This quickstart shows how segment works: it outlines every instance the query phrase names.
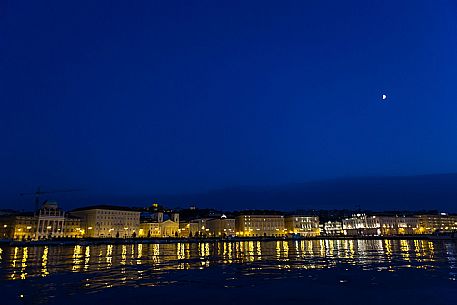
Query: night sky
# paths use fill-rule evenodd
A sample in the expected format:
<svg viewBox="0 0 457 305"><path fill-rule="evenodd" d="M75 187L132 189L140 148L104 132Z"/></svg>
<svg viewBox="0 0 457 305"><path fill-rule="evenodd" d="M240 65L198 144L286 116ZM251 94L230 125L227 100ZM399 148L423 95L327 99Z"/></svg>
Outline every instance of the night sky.
<svg viewBox="0 0 457 305"><path fill-rule="evenodd" d="M161 194L175 195L200 193L231 187L277 187L302 182L370 176L406 176L457 172L457 1L447 1L82 1L5 1L0 1L0 207L31 208L33 197L19 197L18 193L34 191L38 185L48 190L74 188L84 190L59 200L66 209L81 204L101 203L98 198L160 198ZM230 203L219 204L215 198L211 206L231 209ZM352 204L335 200L335 206L352 208ZM134 200L125 199L125 205L135 205ZM429 207L440 206L440 202L432 202Z"/></svg>

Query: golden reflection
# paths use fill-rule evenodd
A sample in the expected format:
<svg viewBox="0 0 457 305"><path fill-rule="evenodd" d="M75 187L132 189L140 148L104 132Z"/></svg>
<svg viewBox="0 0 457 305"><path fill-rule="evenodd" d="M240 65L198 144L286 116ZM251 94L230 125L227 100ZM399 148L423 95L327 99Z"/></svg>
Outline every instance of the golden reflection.
<svg viewBox="0 0 457 305"><path fill-rule="evenodd" d="M0 263L2 260L3 249L1 248L0 248Z"/></svg>
<svg viewBox="0 0 457 305"><path fill-rule="evenodd" d="M158 263L160 262L160 251L159 244L153 244L152 247L153 249L152 262L157 264Z"/></svg>
<svg viewBox="0 0 457 305"><path fill-rule="evenodd" d="M297 258L301 257L300 256L300 244L297 239L295 242L294 240L293 246L294 244L295 256Z"/></svg>
<svg viewBox="0 0 457 305"><path fill-rule="evenodd" d="M416 257L421 257L422 255L420 246L420 242L418 240L414 240L414 248Z"/></svg>
<svg viewBox="0 0 457 305"><path fill-rule="evenodd" d="M206 257L210 256L210 245L209 243L205 243L205 256L208 256Z"/></svg>
<svg viewBox="0 0 457 305"><path fill-rule="evenodd" d="M177 243L176 246L176 251L177 259L180 261L177 267L177 269L185 269L186 267L184 261L183 263L184 257L184 244L182 243Z"/></svg>
<svg viewBox="0 0 457 305"><path fill-rule="evenodd" d="M72 271L75 271L73 272L79 271L81 262L82 247L80 245L76 245L74 248L73 258L73 262Z"/></svg>
<svg viewBox="0 0 457 305"><path fill-rule="evenodd" d="M198 246L199 251L199 255L202 259L204 256L204 247L203 243L199 243Z"/></svg>
<svg viewBox="0 0 457 305"><path fill-rule="evenodd" d="M23 248L23 252L21 264L21 273L20 275L21 279L25 279L27 275L27 272L26 274L25 270L27 266L28 253L28 249L29 248L25 247Z"/></svg>
<svg viewBox="0 0 457 305"><path fill-rule="evenodd" d="M349 240L348 243L348 256L351 260L352 259L355 257L355 251L354 240Z"/></svg>
<svg viewBox="0 0 457 305"><path fill-rule="evenodd" d="M12 270L11 279L15 279L16 270L15 269L16 267L17 257L19 249L20 248L16 247L14 249L12 263Z"/></svg>
<svg viewBox="0 0 457 305"><path fill-rule="evenodd" d="M254 260L254 243L253 241L249 241L247 244L247 256L249 261L253 262Z"/></svg>
<svg viewBox="0 0 457 305"><path fill-rule="evenodd" d="M45 277L50 274L49 273L47 269L48 255L49 250L48 246L45 246L42 257L42 260L41 267L42 265L41 272L42 277Z"/></svg>
<svg viewBox="0 0 457 305"><path fill-rule="evenodd" d="M390 240L384 240L384 245L386 256L390 259L392 256L392 241Z"/></svg>
<svg viewBox="0 0 457 305"><path fill-rule="evenodd" d="M131 259L134 259L135 257L135 246L133 243L131 246Z"/></svg>
<svg viewBox="0 0 457 305"><path fill-rule="evenodd" d="M14 268L16 267L17 257L18 252L19 248L17 247L15 247L14 250L14 254L12 263L12 267Z"/></svg>
<svg viewBox="0 0 457 305"><path fill-rule="evenodd" d="M186 259L190 259L191 254L190 251L191 251L190 249L190 245L189 243L185 243L185 257Z"/></svg>
<svg viewBox="0 0 457 305"><path fill-rule="evenodd" d="M366 250L367 242L370 242L366 240L357 240L357 255L359 258L360 259L365 259L366 255Z"/></svg>
<svg viewBox="0 0 457 305"><path fill-rule="evenodd" d="M360 264L363 268L395 271L399 268L417 266L413 268L433 268L431 262L439 258L441 263L444 254L448 259L454 256L455 246L424 240L327 240L323 240L259 241L245 241L209 243L208 242L192 243L181 242L173 244L156 244L100 245L65 247L63 251L61 247L46 246L40 247L22 247L4 248L0 253L3 259L8 265L8 279L23 279L35 276L47 277L51 273L60 271L61 267L71 265L71 270L75 272L82 271L86 272L121 266L110 271L123 275L120 282L128 283L146 275L148 268L133 269L124 267L128 264L139 264L152 265L155 271L164 271L172 269L206 268L213 262L224 264L251 262L262 260L261 264L249 264L250 268L268 270L268 268L299 269L331 268L338 264ZM399 263L397 258L412 264ZM104 276L104 285L111 284ZM166 264L160 264L159 259ZM129 262L130 256L134 258Z"/></svg>
<svg viewBox="0 0 457 305"><path fill-rule="evenodd" d="M225 261L230 264L231 262L232 264L232 243L224 242L223 245L223 258L227 260Z"/></svg>
<svg viewBox="0 0 457 305"><path fill-rule="evenodd" d="M112 259L113 245L107 245L106 256L106 261L108 266L112 266Z"/></svg>
<svg viewBox="0 0 457 305"><path fill-rule="evenodd" d="M282 243L284 251L283 256L284 257L287 259L289 256L289 246L287 241L283 241Z"/></svg>
<svg viewBox="0 0 457 305"><path fill-rule="evenodd" d="M276 241L276 258L280 259L279 258L281 257L281 246L280 241Z"/></svg>
<svg viewBox="0 0 457 305"><path fill-rule="evenodd" d="M176 244L177 248L177 259L179 260L183 260L185 258L184 253L184 244L182 243L178 243Z"/></svg>
<svg viewBox="0 0 457 305"><path fill-rule="evenodd" d="M319 243L320 256L323 257L325 257L326 253L326 249L325 242L324 240L320 240Z"/></svg>
<svg viewBox="0 0 457 305"><path fill-rule="evenodd" d="M142 258L143 244L138 244L137 247L137 259L141 260L140 259ZM142 262L140 261L139 261L140 263Z"/></svg>
<svg viewBox="0 0 457 305"><path fill-rule="evenodd" d="M235 242L235 257L238 258L237 254L240 253L240 248L239 250L240 246L239 248L239 242Z"/></svg>
<svg viewBox="0 0 457 305"><path fill-rule="evenodd" d="M341 254L344 258L346 258L350 259L351 257L351 253L349 243L347 240L340 240Z"/></svg>
<svg viewBox="0 0 457 305"><path fill-rule="evenodd" d="M427 252L428 246L428 245L427 241L423 240L421 242L421 254L423 257L427 255L428 255L428 250Z"/></svg>
<svg viewBox="0 0 457 305"><path fill-rule="evenodd" d="M85 253L84 266L84 270L87 271L89 267L90 255L90 246L86 246Z"/></svg>
<svg viewBox="0 0 457 305"><path fill-rule="evenodd" d="M200 269L202 269L204 267L208 267L210 262L208 258L209 256L209 243L199 243L199 256L201 260L201 265Z"/></svg>
<svg viewBox="0 0 457 305"><path fill-rule="evenodd" d="M313 241L310 240L306 242L306 248L309 255L312 256L314 255L314 250Z"/></svg>
<svg viewBox="0 0 457 305"><path fill-rule="evenodd" d="M227 253L227 243L225 242L223 242L222 249L222 253L223 259L226 259Z"/></svg>
<svg viewBox="0 0 457 305"><path fill-rule="evenodd" d="M121 265L125 265L126 264L127 254L127 247L126 245L122 245L121 259L120 263Z"/></svg>
<svg viewBox="0 0 457 305"><path fill-rule="evenodd" d="M261 246L261 242L259 241L257 241L256 246L256 251L257 259L260 260L261 260L262 254Z"/></svg>

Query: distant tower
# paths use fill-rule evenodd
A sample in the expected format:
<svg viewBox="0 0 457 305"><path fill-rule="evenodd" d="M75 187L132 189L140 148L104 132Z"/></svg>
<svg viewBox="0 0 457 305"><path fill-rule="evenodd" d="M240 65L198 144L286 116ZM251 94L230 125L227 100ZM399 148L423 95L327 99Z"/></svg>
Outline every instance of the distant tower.
<svg viewBox="0 0 457 305"><path fill-rule="evenodd" d="M161 211L156 213L157 221L158 222L160 223L163 222L163 212Z"/></svg>
<svg viewBox="0 0 457 305"><path fill-rule="evenodd" d="M176 212L170 214L170 219L174 222L179 223L179 213L174 213Z"/></svg>

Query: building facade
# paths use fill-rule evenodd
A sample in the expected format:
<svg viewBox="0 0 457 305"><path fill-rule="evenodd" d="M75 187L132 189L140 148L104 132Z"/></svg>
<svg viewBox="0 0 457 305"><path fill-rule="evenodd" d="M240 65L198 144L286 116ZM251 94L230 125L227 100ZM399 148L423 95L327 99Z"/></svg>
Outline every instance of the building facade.
<svg viewBox="0 0 457 305"><path fill-rule="evenodd" d="M138 234L140 223L140 212L126 207L112 206L95 206L80 208L70 212L72 216L80 217L85 237L102 238L109 238L118 237L123 238L136 237Z"/></svg>
<svg viewBox="0 0 457 305"><path fill-rule="evenodd" d="M59 208L56 202L45 202L36 214L37 219L36 236L37 239L42 239L58 237L64 237L64 232L65 212Z"/></svg>
<svg viewBox="0 0 457 305"><path fill-rule="evenodd" d="M1 238L6 238L18 240L34 240L58 238L76 238L83 237L84 232L81 228L81 219L66 215L65 212L58 207L57 203L53 202L44 202L40 209L35 212L10 214L0 217L0 234Z"/></svg>
<svg viewBox="0 0 457 305"><path fill-rule="evenodd" d="M207 223L212 218L197 218L199 219L195 219L188 221L181 221L179 225L180 231L181 236L186 237L205 237L209 235L210 233L209 234L210 229L208 228Z"/></svg>
<svg viewBox="0 0 457 305"><path fill-rule="evenodd" d="M441 213L439 214L433 214L415 215L419 223L419 232L422 234L433 234L439 232L453 232L457 231L457 215L449 215L446 213Z"/></svg>
<svg viewBox="0 0 457 305"><path fill-rule="evenodd" d="M343 227L342 222L338 221L328 221L321 225L321 234L328 236L339 236L343 235Z"/></svg>
<svg viewBox="0 0 457 305"><path fill-rule="evenodd" d="M223 215L219 218L207 220L206 224L208 231L209 236L218 237L223 237L234 236L235 234L235 219L228 218L224 215Z"/></svg>
<svg viewBox="0 0 457 305"><path fill-rule="evenodd" d="M37 219L35 213L29 212L31 213L22 213L14 215L10 215L4 216L0 218L0 236L5 239L26 240L36 240L37 224Z"/></svg>
<svg viewBox="0 0 457 305"><path fill-rule="evenodd" d="M280 215L240 215L235 218L236 235L242 237L269 236L283 236L287 234L287 230L285 229L284 216Z"/></svg>
<svg viewBox="0 0 457 305"><path fill-rule="evenodd" d="M82 223L81 218L74 216L69 215L67 214L65 218L64 226L63 231L63 237L68 238L83 238L85 233L83 228L82 227Z"/></svg>
<svg viewBox="0 0 457 305"><path fill-rule="evenodd" d="M158 211L153 213L143 213L141 217L139 232L139 237L147 238L152 237L176 237L180 236L179 219L179 214L174 212L169 213L165 213L162 211Z"/></svg>
<svg viewBox="0 0 457 305"><path fill-rule="evenodd" d="M206 220L202 224L200 221L196 220L191 220L193 221L182 221L179 223L180 235L180 236L185 237L193 237L205 230Z"/></svg>
<svg viewBox="0 0 457 305"><path fill-rule="evenodd" d="M418 219L414 217L381 216L368 216L364 214L357 214L350 218L344 219L342 222L344 235L357 236L375 236L402 235L407 234L409 235L418 233Z"/></svg>
<svg viewBox="0 0 457 305"><path fill-rule="evenodd" d="M292 215L284 217L285 226L285 230L286 228L288 234L292 234L295 235L312 237L313 236L319 236L320 234L319 221L319 217L315 216L306 216Z"/></svg>

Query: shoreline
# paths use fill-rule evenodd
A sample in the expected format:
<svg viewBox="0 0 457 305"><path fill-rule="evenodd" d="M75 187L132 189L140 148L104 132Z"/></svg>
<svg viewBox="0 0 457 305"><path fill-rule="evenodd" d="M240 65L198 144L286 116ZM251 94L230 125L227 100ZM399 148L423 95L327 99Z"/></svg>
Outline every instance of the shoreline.
<svg viewBox="0 0 457 305"><path fill-rule="evenodd" d="M327 236L305 237L244 237L222 238L164 238L102 238L62 239L27 241L22 241L6 239L0 239L0 245L15 246L44 246L85 245L123 244L164 244L187 243L208 243L229 242L258 241L293 241L316 240L423 240L436 241L440 240L449 241L457 241L457 237L447 236L425 235L404 235L400 236Z"/></svg>

